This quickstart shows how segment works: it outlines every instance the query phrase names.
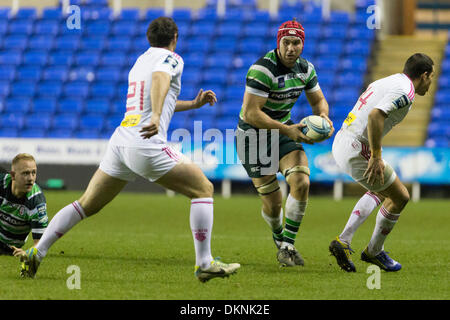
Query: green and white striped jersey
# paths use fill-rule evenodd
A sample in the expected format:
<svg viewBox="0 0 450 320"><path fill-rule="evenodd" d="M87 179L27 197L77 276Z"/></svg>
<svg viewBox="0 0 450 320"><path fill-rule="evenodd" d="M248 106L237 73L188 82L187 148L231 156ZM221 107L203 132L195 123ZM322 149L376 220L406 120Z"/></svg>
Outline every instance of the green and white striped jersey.
<svg viewBox="0 0 450 320"><path fill-rule="evenodd" d="M22 248L28 235L31 230L33 239L40 239L48 224L48 220L45 196L39 186L35 184L30 192L29 192L22 198L18 199L12 194L11 187L12 183L10 174L4 173L0 173L0 241L6 244Z"/></svg>
<svg viewBox="0 0 450 320"><path fill-rule="evenodd" d="M279 57L274 49L258 60L249 68L246 78L246 92L259 96L268 98L262 110L273 119L284 123L290 120L291 116L291 110L297 100L303 91L312 92L320 90L315 69L312 63L301 57L298 58L293 68L288 68L282 64ZM239 123L244 125L243 118L243 112L241 109Z"/></svg>

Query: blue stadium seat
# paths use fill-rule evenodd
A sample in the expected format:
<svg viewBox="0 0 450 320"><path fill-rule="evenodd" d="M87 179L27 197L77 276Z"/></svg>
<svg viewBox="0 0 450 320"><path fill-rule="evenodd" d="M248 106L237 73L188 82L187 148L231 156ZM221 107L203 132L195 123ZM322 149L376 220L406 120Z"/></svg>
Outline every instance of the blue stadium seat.
<svg viewBox="0 0 450 320"><path fill-rule="evenodd" d="M254 38L253 39L250 35L248 37L240 39L237 46L237 52L242 53L248 53L248 47L250 42L252 47L252 52L253 52L261 56L262 55L266 53L266 51L267 43L265 39L260 37ZM274 47L276 47L275 40L272 42L274 43Z"/></svg>
<svg viewBox="0 0 450 320"><path fill-rule="evenodd" d="M95 36L97 37L89 37L83 38L81 42L80 43L79 49L81 50L85 50L100 51L105 47L106 42L105 38L101 36L99 37Z"/></svg>
<svg viewBox="0 0 450 320"><path fill-rule="evenodd" d="M182 80L186 82L182 86L179 98L182 100L191 100L195 98L199 90L200 86L197 87L195 84L184 80Z"/></svg>
<svg viewBox="0 0 450 320"><path fill-rule="evenodd" d="M445 74L441 74L438 80L438 86L440 90L449 90L450 88L450 75Z"/></svg>
<svg viewBox="0 0 450 320"><path fill-rule="evenodd" d="M109 111L110 107L109 100L105 99L99 99L93 99L89 100L86 102L84 111L87 113L91 114L95 114L106 115Z"/></svg>
<svg viewBox="0 0 450 320"><path fill-rule="evenodd" d="M262 56L256 53L242 53L240 54L235 56L232 62L233 67L236 68L245 68L248 70L252 64L253 64Z"/></svg>
<svg viewBox="0 0 450 320"><path fill-rule="evenodd" d="M99 63L103 66L115 66L120 67L125 64L126 60L126 55L122 52L104 52Z"/></svg>
<svg viewBox="0 0 450 320"><path fill-rule="evenodd" d="M2 66L0 69L0 81L4 81L4 80L8 81L12 81L14 79L16 72L16 68L15 68L12 66L6 66L2 65Z"/></svg>
<svg viewBox="0 0 450 320"><path fill-rule="evenodd" d="M181 22L190 22L192 16L192 12L190 8L175 8L173 11L172 17L179 26L180 21Z"/></svg>
<svg viewBox="0 0 450 320"><path fill-rule="evenodd" d="M80 117L79 122L79 128L80 130L87 129L96 129L100 131L103 127L104 125L104 116L96 115L85 115Z"/></svg>
<svg viewBox="0 0 450 320"><path fill-rule="evenodd" d="M31 109L35 114L42 113L51 114L56 112L57 108L56 98L40 98L38 99L34 99L32 103L32 107Z"/></svg>
<svg viewBox="0 0 450 320"><path fill-rule="evenodd" d="M187 48L193 56L196 53L205 53L209 51L210 47L210 38L206 37L197 37L189 39L189 40L186 45Z"/></svg>
<svg viewBox="0 0 450 320"><path fill-rule="evenodd" d="M138 8L125 8L127 9L122 9L119 15L115 17L116 20L125 21L138 21L140 18L140 12Z"/></svg>
<svg viewBox="0 0 450 320"><path fill-rule="evenodd" d="M26 66L24 67L20 67L17 73L17 80L22 81L30 81L35 82L39 80L41 75L41 68L39 67L30 66Z"/></svg>
<svg viewBox="0 0 450 320"><path fill-rule="evenodd" d="M59 37L55 39L54 47L57 49L68 51L74 51L78 49L80 44L80 37L77 35L66 35L62 36L59 36Z"/></svg>
<svg viewBox="0 0 450 320"><path fill-rule="evenodd" d="M241 86L229 86L226 88L225 95L225 99L228 100L242 100L244 95L245 88Z"/></svg>
<svg viewBox="0 0 450 320"><path fill-rule="evenodd" d="M370 54L371 50L371 43L366 41L362 41L354 40L354 41L346 43L343 51L345 55L362 56L366 56L366 57Z"/></svg>
<svg viewBox="0 0 450 320"><path fill-rule="evenodd" d="M161 16L165 16L165 12L163 8L149 8L145 13L145 20L150 22L151 21Z"/></svg>
<svg viewBox="0 0 450 320"><path fill-rule="evenodd" d="M200 21L195 23L191 25L190 34L193 36L200 37L198 36L205 37L210 37L214 34L216 33L215 28L215 22L210 20L206 20L208 21Z"/></svg>
<svg viewBox="0 0 450 320"><path fill-rule="evenodd" d="M440 90L436 92L435 99L435 104L448 104L448 103L450 100L450 91L448 91Z"/></svg>
<svg viewBox="0 0 450 320"><path fill-rule="evenodd" d="M216 30L216 32L217 36L222 37L239 37L242 32L242 28L240 22L233 21L231 22L224 22L219 25Z"/></svg>
<svg viewBox="0 0 450 320"><path fill-rule="evenodd" d="M43 74L43 78L44 80L55 81L65 81L68 77L68 69L64 66L51 66L53 67L48 67L44 69Z"/></svg>
<svg viewBox="0 0 450 320"><path fill-rule="evenodd" d="M78 127L79 118L76 116L71 115L73 114L58 114L53 117L52 125L52 129L57 130L63 129L67 129L71 131Z"/></svg>
<svg viewBox="0 0 450 320"><path fill-rule="evenodd" d="M111 115L113 116L107 116L105 122L105 129L110 130L114 130L120 125L122 120L123 120L123 116L115 115Z"/></svg>
<svg viewBox="0 0 450 320"><path fill-rule="evenodd" d="M0 115L0 128L3 129L15 129L19 130L23 128L25 121L25 117L27 117L23 114L17 113L9 113Z"/></svg>
<svg viewBox="0 0 450 320"><path fill-rule="evenodd" d="M341 70L350 71L360 72L364 73L366 71L367 67L367 63L366 58L355 57L347 58L349 57L340 60L340 64Z"/></svg>
<svg viewBox="0 0 450 320"><path fill-rule="evenodd" d="M7 50L23 50L27 46L28 38L26 35L9 35L4 39L3 44L3 48Z"/></svg>
<svg viewBox="0 0 450 320"><path fill-rule="evenodd" d="M203 51L191 51L191 52L187 54L183 57L185 68L191 67L195 67L199 69L201 69L204 65L206 60L206 56L201 52Z"/></svg>
<svg viewBox="0 0 450 320"><path fill-rule="evenodd" d="M56 79L52 81L43 81L39 82L37 91L40 97L59 97L62 91L62 86L63 88L62 82Z"/></svg>
<svg viewBox="0 0 450 320"><path fill-rule="evenodd" d="M22 61L22 51L12 50L6 50L0 52L0 65L4 66L7 65L15 66L20 64Z"/></svg>
<svg viewBox="0 0 450 320"><path fill-rule="evenodd" d="M258 20L253 21L255 22L246 23L242 26L240 26L241 32L241 33L244 37L257 38L264 37L268 34L268 30L269 30L267 22L260 21Z"/></svg>
<svg viewBox="0 0 450 320"><path fill-rule="evenodd" d="M64 128L58 129L52 129L47 131L47 136L48 138L61 139L69 139L73 137L73 130L62 127Z"/></svg>
<svg viewBox="0 0 450 320"><path fill-rule="evenodd" d="M51 53L48 58L48 63L51 65L59 66L63 66L67 67L71 65L74 59L73 60L73 55L72 51L56 51L52 53Z"/></svg>
<svg viewBox="0 0 450 320"><path fill-rule="evenodd" d="M53 48L54 43L54 39L55 38L44 35L40 35L36 36L36 35L29 39L28 46L29 49L36 50L49 50Z"/></svg>
<svg viewBox="0 0 450 320"><path fill-rule="evenodd" d="M235 50L236 52L237 46L237 41L235 38L231 37L223 37L215 40L213 42L212 46L214 51L224 53L222 52L234 53Z"/></svg>
<svg viewBox="0 0 450 320"><path fill-rule="evenodd" d="M182 79L183 85L182 90L183 90L185 85L188 84L194 85L201 81L202 79L202 72L196 68L191 68L185 68L185 70L183 72Z"/></svg>
<svg viewBox="0 0 450 320"><path fill-rule="evenodd" d="M0 7L0 20L6 19L4 20L6 20L10 18L11 10L11 8L7 7Z"/></svg>
<svg viewBox="0 0 450 320"><path fill-rule="evenodd" d="M113 51L120 51L124 52L128 51L131 47L132 43L131 39L129 37L119 36L110 36L107 40L106 46L104 47L108 50ZM177 47L178 49L178 44Z"/></svg>
<svg viewBox="0 0 450 320"><path fill-rule="evenodd" d="M16 96L19 97L32 97L36 91L36 85L34 82L26 81L19 81L21 82L16 82L12 84L11 90L11 94Z"/></svg>
<svg viewBox="0 0 450 320"><path fill-rule="evenodd" d="M232 70L229 74L228 83L228 84L233 85L240 85L245 86L246 81L246 77L248 70L249 69L244 67L242 68Z"/></svg>
<svg viewBox="0 0 450 320"><path fill-rule="evenodd" d="M87 65L89 66L79 66L75 68L70 69L68 73L68 77L70 81L74 81L89 82L93 81L95 78L95 68L92 66Z"/></svg>
<svg viewBox="0 0 450 320"><path fill-rule="evenodd" d="M86 129L80 129L76 131L75 130L74 136L75 138L80 139L99 139L101 130L88 128L84 128Z"/></svg>
<svg viewBox="0 0 450 320"><path fill-rule="evenodd" d="M78 97L81 98L85 98L88 96L89 92L89 84L86 82L77 81L73 82L70 82L65 85L63 91L66 97L70 97L74 98Z"/></svg>
<svg viewBox="0 0 450 320"><path fill-rule="evenodd" d="M123 118L123 115L125 111L126 101L125 101L118 99L113 101L112 102L110 107L111 111L110 117L111 116L119 116ZM126 98L126 94L122 97Z"/></svg>
<svg viewBox="0 0 450 320"><path fill-rule="evenodd" d="M11 128L8 128L0 127L0 137L9 138L14 138L18 137L19 131L19 130Z"/></svg>
<svg viewBox="0 0 450 320"><path fill-rule="evenodd" d="M25 114L29 112L30 108L30 98L13 96L15 97L9 97L6 101L4 105L4 112L8 113L19 114Z"/></svg>
<svg viewBox="0 0 450 320"><path fill-rule="evenodd" d="M76 65L81 66L95 66L99 64L100 59L100 55L98 52L94 51L82 51L75 55L75 61Z"/></svg>
<svg viewBox="0 0 450 320"><path fill-rule="evenodd" d="M104 21L96 21L89 23L85 28L81 28L84 30L84 34L88 36L90 35L101 36L107 36L110 32L111 27L109 23L104 23Z"/></svg>
<svg viewBox="0 0 450 320"><path fill-rule="evenodd" d="M3 105L2 107L2 102L3 98L9 95L10 91L10 86L9 81L0 81L0 112L2 111Z"/></svg>
<svg viewBox="0 0 450 320"><path fill-rule="evenodd" d="M233 54L231 53L222 52L218 52L207 56L206 59L204 66L210 68L228 66L230 66L232 61Z"/></svg>
<svg viewBox="0 0 450 320"><path fill-rule="evenodd" d="M98 98L111 98L116 95L117 92L116 87L113 83L107 82L96 82L92 84L90 91L90 93L93 97Z"/></svg>
<svg viewBox="0 0 450 320"><path fill-rule="evenodd" d="M333 71L333 72L338 69L339 65L339 59L334 56L323 56L314 60L313 63L317 71L318 70L324 70Z"/></svg>
<svg viewBox="0 0 450 320"><path fill-rule="evenodd" d="M133 23L129 21L119 21L115 23L114 23L111 30L111 34L118 37L133 37L136 33L137 31L136 24Z"/></svg>
<svg viewBox="0 0 450 320"><path fill-rule="evenodd" d="M26 129L19 131L19 137L24 138L43 138L46 136L45 132L47 132L43 129L31 128L33 129Z"/></svg>
<svg viewBox="0 0 450 320"><path fill-rule="evenodd" d="M121 78L121 69L119 68L114 67L110 66L112 67L99 67L95 73L95 80L98 81L113 81L111 82L119 81ZM128 70L127 73L128 75Z"/></svg>
<svg viewBox="0 0 450 320"><path fill-rule="evenodd" d="M348 29L348 33L347 35L350 39L370 41L374 39L375 35L375 34L374 30L369 29L365 28L356 27L352 27Z"/></svg>
<svg viewBox="0 0 450 320"><path fill-rule="evenodd" d="M47 62L47 52L43 51L29 51L24 54L22 63L37 66L44 66Z"/></svg>
<svg viewBox="0 0 450 320"><path fill-rule="evenodd" d="M219 85L221 86L226 84L227 80L227 74L226 69L218 67L219 68L212 68L204 69L203 76L203 82L208 84L211 85Z"/></svg>
<svg viewBox="0 0 450 320"><path fill-rule="evenodd" d="M347 35L347 30L345 27L332 25L334 26L323 27L321 30L321 37L328 40L329 39L337 39L335 40L345 39Z"/></svg>
<svg viewBox="0 0 450 320"><path fill-rule="evenodd" d="M25 19L32 20L36 18L37 17L37 13L36 8L28 7L21 7L17 12L15 16L16 19Z"/></svg>
<svg viewBox="0 0 450 320"><path fill-rule="evenodd" d="M31 34L33 30L33 21L23 20L17 20L9 23L8 33L12 35L27 35L27 36Z"/></svg>
<svg viewBox="0 0 450 320"><path fill-rule="evenodd" d="M33 114L28 114L25 118L24 128L27 129L33 129L37 130L42 129L48 129L51 125L52 121L52 117L50 114L44 113L31 113Z"/></svg>
<svg viewBox="0 0 450 320"><path fill-rule="evenodd" d="M63 15L62 14L62 9L57 7L47 7L42 9L42 19L55 20L57 21L61 19Z"/></svg>
<svg viewBox="0 0 450 320"><path fill-rule="evenodd" d="M57 35L59 30L59 21L55 20L39 20L41 21L37 22L34 28L34 33L37 35L45 35L48 37Z"/></svg>

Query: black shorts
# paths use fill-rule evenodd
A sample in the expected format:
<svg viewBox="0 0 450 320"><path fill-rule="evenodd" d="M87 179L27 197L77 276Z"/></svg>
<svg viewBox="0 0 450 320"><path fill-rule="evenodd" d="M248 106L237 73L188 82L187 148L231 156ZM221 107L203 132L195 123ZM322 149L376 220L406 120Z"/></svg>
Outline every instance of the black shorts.
<svg viewBox="0 0 450 320"><path fill-rule="evenodd" d="M1 242L0 243L0 255L13 255L14 250L8 245Z"/></svg>
<svg viewBox="0 0 450 320"><path fill-rule="evenodd" d="M305 151L301 143L295 141L284 135L267 130L254 128L241 120L236 133L236 145L238 156L247 173L250 178L257 178L269 175L275 175L279 170L279 160L289 153L296 150ZM276 138L276 135L278 135L277 141L272 141L272 137ZM294 124L290 120L287 125ZM275 145L276 149L272 149Z"/></svg>

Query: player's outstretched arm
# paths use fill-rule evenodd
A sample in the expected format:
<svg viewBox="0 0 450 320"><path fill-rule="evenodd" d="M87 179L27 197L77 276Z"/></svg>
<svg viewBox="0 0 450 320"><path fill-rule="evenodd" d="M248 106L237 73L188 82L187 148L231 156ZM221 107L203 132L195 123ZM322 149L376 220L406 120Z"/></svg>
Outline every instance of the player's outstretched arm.
<svg viewBox="0 0 450 320"><path fill-rule="evenodd" d="M334 131L333 122L328 118L329 112L329 106L323 93L321 89L318 90L313 92L305 92L307 99L312 109L314 115L317 115L326 119L330 125L331 129L329 136L330 137L332 136L335 130Z"/></svg>
<svg viewBox="0 0 450 320"><path fill-rule="evenodd" d="M382 148L381 144L385 118L386 118L386 114L379 109L375 108L370 112L368 119L368 125L367 127L369 143L371 152L371 156L369 160L368 166L363 176L367 178L367 182L372 185L377 181L379 181L384 185L384 163L382 157Z"/></svg>
<svg viewBox="0 0 450 320"><path fill-rule="evenodd" d="M200 89L195 99L193 100L187 101L181 100L177 100L175 110L175 112L186 111L186 110L197 109L205 105L206 104L210 104L208 105L212 106L217 102L217 98L215 92L211 90L203 91L203 89Z"/></svg>

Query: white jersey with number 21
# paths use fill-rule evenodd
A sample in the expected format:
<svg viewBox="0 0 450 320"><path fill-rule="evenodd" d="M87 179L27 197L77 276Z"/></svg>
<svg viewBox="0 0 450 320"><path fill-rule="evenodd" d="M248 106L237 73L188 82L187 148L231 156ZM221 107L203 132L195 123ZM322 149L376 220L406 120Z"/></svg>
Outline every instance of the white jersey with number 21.
<svg viewBox="0 0 450 320"><path fill-rule="evenodd" d="M181 77L184 65L182 58L175 53L163 48L154 48L152 47L139 57L129 73L128 82L128 89L125 116L119 127L117 127L111 139L111 143L118 146L139 147L144 147L156 144L162 144L167 142L167 130L175 109L177 99L181 89ZM140 131L143 126L149 124L152 113L151 98L150 93L152 82L152 72L167 72L171 77L170 87L163 106L158 134L148 139L142 139Z"/></svg>
<svg viewBox="0 0 450 320"><path fill-rule="evenodd" d="M415 90L412 82L409 77L402 73L398 73L373 82L368 87L366 91L362 94L345 120L342 126L343 131L351 132L361 141L367 143L368 141L367 127L369 114L375 108L382 110L387 115L384 124L383 136L387 134L395 125L402 121L410 109L415 96Z"/></svg>

